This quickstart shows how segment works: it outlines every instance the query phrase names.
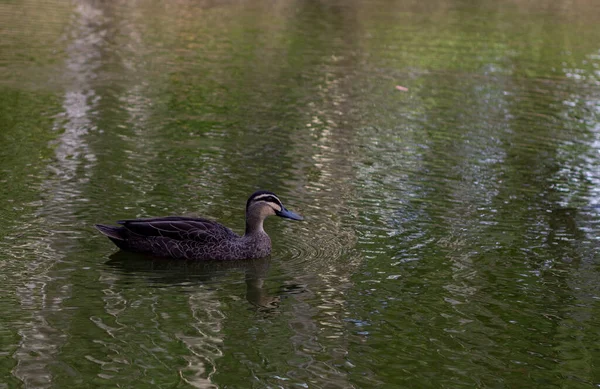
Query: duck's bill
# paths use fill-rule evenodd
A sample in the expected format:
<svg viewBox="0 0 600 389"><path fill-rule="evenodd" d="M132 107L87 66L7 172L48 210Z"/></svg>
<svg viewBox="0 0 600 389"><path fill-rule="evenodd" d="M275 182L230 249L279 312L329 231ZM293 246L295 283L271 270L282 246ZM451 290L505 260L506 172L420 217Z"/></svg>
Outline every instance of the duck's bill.
<svg viewBox="0 0 600 389"><path fill-rule="evenodd" d="M277 215L278 216L291 219L294 220L303 220L303 217L295 213L284 208L281 211L277 212L276 211Z"/></svg>

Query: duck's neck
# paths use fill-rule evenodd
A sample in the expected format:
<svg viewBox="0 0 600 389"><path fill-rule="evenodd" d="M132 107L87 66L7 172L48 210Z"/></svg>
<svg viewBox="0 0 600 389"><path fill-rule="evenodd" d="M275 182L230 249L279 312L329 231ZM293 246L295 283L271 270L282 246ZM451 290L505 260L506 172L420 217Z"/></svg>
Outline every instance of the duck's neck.
<svg viewBox="0 0 600 389"><path fill-rule="evenodd" d="M252 220L248 218L246 220L246 225L245 234L246 236L250 235L259 234L265 233L265 232L263 228L263 220Z"/></svg>
<svg viewBox="0 0 600 389"><path fill-rule="evenodd" d="M265 217L261 211L257 206L247 211L246 216L246 224L245 235L250 235L261 234L265 233L263 228L263 224Z"/></svg>

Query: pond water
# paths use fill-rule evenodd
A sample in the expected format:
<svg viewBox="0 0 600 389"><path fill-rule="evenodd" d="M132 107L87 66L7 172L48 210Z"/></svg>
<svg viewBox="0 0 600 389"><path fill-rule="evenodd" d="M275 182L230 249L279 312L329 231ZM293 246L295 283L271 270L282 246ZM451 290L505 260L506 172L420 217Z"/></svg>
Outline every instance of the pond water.
<svg viewBox="0 0 600 389"><path fill-rule="evenodd" d="M600 2L551 0L316 1L312 0L46 1L17 0L0 2L0 388L210 388L457 388L490 387L589 388L600 384ZM149 259L120 252L92 226L124 218L187 214L204 215L242 232L245 200L256 189L274 190L288 208L306 216L304 223L272 218L265 223L274 245L270 259L236 263L191 263Z"/></svg>

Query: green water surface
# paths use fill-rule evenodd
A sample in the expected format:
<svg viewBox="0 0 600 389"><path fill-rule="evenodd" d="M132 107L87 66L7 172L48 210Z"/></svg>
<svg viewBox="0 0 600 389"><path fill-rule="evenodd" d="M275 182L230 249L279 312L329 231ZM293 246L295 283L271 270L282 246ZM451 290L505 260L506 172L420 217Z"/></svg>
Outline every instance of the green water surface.
<svg viewBox="0 0 600 389"><path fill-rule="evenodd" d="M10 0L0 2L0 388L592 388L600 385L600 2L552 0L347 0L55 1ZM187 214L206 215L242 233L245 199L258 188L275 191L287 207L307 217L303 223L271 218L265 224L274 244L271 258L239 263L193 263L153 260L120 252L92 226L124 218Z"/></svg>

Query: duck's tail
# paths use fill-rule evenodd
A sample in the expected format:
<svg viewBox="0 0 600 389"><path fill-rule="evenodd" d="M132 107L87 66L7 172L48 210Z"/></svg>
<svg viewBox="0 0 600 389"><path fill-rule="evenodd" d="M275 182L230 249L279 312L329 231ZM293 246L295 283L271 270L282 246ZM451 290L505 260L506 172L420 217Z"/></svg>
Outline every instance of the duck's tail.
<svg viewBox="0 0 600 389"><path fill-rule="evenodd" d="M129 235L127 231L124 227L118 227L99 224L94 225L102 234L106 236L118 247L125 250L129 249L128 237Z"/></svg>
<svg viewBox="0 0 600 389"><path fill-rule="evenodd" d="M125 228L121 227L117 227L99 224L96 224L95 227L103 234L108 237L112 239L123 240L125 239L124 232L125 232Z"/></svg>

